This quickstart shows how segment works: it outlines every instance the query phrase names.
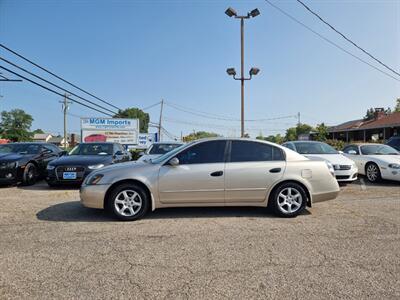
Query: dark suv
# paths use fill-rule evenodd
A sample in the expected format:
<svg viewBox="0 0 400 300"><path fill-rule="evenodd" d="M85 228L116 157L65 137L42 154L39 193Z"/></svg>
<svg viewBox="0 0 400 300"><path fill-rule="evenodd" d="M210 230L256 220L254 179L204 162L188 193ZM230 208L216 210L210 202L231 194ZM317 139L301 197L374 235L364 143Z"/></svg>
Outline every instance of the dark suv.
<svg viewBox="0 0 400 300"><path fill-rule="evenodd" d="M61 149L54 145L49 143L10 143L0 145L0 184L9 184L21 182L25 185L33 185L39 177L45 177L47 164L57 158L64 153Z"/></svg>
<svg viewBox="0 0 400 300"><path fill-rule="evenodd" d="M400 151L400 136L394 136L392 137L388 140L386 144L399 151Z"/></svg>

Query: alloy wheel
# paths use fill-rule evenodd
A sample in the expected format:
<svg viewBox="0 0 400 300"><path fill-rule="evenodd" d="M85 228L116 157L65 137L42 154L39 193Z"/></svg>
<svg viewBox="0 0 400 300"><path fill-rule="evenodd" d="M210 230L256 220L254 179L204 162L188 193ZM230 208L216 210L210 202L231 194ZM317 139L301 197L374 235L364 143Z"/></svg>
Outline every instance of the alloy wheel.
<svg viewBox="0 0 400 300"><path fill-rule="evenodd" d="M379 172L376 165L372 164L370 164L367 168L367 175L368 179L372 182L376 181L378 178L378 172Z"/></svg>
<svg viewBox="0 0 400 300"><path fill-rule="evenodd" d="M303 200L303 198L301 194L296 188L292 187L287 187L282 190L278 195L278 203L279 208L282 212L286 214L290 214L294 213L299 210L302 206Z"/></svg>
<svg viewBox="0 0 400 300"><path fill-rule="evenodd" d="M120 192L119 192L115 198L114 201L115 210L122 216L131 217L135 215L139 212L142 207L143 203L142 199L139 194L136 191L132 190L124 190Z"/></svg>

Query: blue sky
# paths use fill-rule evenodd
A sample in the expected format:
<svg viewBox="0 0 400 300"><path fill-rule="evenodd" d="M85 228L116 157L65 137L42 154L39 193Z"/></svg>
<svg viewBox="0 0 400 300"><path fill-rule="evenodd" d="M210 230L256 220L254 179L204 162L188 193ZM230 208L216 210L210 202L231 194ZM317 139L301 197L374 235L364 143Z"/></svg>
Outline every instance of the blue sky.
<svg viewBox="0 0 400 300"><path fill-rule="evenodd" d="M227 17L224 12L229 5L244 13L256 7L260 10L261 15L246 22L245 58L246 70L255 65L262 70L251 82L246 82L246 119L261 119L300 114L303 122L314 125L320 122L334 124L363 116L367 108L394 106L395 98L400 97L400 83L380 73L333 47L281 14L263 1L41 1L22 1L0 0L0 42L87 90L119 107L146 107L163 99L178 106L236 119L240 118L240 84L225 74L226 67L234 66L238 71L240 64L239 21ZM351 38L396 70L400 70L400 1L306 1L306 3ZM22 108L34 116L33 128L39 128L56 133L62 131L61 98L24 81L23 83L0 83L0 110ZM178 136L196 130L206 130L228 135L239 135L241 122L209 119L192 115L165 105L165 129ZM371 63L375 63L341 39L294 1L272 1L283 9L325 36ZM246 131L255 137L261 130L264 135L275 134L296 123L295 117L267 122L246 122ZM71 131L79 132L79 116L97 116L97 114L74 103L70 108L69 127ZM0 55L50 79L54 79L0 48ZM152 121L158 122L159 106L148 110Z"/></svg>

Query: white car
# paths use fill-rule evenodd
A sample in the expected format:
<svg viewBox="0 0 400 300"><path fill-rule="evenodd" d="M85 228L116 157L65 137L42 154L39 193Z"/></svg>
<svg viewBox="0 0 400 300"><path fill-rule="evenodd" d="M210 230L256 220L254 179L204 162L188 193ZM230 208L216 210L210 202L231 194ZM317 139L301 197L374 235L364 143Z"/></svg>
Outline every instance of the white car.
<svg viewBox="0 0 400 300"><path fill-rule="evenodd" d="M370 182L377 182L383 179L400 181L400 152L390 146L381 144L354 144L346 146L343 150L344 154L355 162L359 170L359 174L365 175Z"/></svg>
<svg viewBox="0 0 400 300"><path fill-rule="evenodd" d="M155 142L146 150L138 160L139 161L146 161L160 157L160 156L169 152L174 149L179 147L184 144L177 142Z"/></svg>
<svg viewBox="0 0 400 300"><path fill-rule="evenodd" d="M282 145L301 154L309 158L314 160L318 159L322 159L332 164L335 172L335 176L338 182L351 182L356 180L358 175L358 169L355 163L350 159L346 157L342 154L326 143L314 141L290 141Z"/></svg>

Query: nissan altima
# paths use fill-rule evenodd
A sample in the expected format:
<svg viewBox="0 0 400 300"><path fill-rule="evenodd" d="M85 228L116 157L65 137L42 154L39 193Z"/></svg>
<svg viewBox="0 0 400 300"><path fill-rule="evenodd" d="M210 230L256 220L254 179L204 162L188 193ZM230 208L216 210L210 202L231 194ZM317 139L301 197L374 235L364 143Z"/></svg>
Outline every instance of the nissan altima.
<svg viewBox="0 0 400 300"><path fill-rule="evenodd" d="M269 142L246 139L228 139L218 138L200 140L189 143L150 161L124 163L103 168L95 171L88 176L81 187L80 194L82 204L87 207L109 210L114 216L122 220L134 220L143 217L147 211L167 207L204 206L256 206L265 207L270 206L277 215L285 217L294 217L301 213L306 207L318 202L336 198L339 192L339 187L334 175L332 165L324 161L313 161L289 149Z"/></svg>

